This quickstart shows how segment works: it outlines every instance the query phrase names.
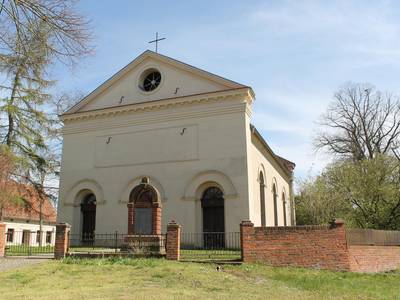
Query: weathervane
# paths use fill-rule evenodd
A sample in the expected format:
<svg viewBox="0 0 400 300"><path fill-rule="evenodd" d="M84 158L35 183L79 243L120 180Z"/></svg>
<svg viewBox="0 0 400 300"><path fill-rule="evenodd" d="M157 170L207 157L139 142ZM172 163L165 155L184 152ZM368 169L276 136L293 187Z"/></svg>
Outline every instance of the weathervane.
<svg viewBox="0 0 400 300"><path fill-rule="evenodd" d="M158 32L156 32L156 36L155 40L149 41L149 43L155 43L155 51L157 54L158 50L158 42L167 39L165 38L160 38L159 40L158 36Z"/></svg>

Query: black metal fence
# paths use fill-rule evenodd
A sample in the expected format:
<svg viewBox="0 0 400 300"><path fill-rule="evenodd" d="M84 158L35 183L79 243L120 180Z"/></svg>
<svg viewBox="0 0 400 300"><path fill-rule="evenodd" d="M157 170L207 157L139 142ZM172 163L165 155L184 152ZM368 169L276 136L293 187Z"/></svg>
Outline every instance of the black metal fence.
<svg viewBox="0 0 400 300"><path fill-rule="evenodd" d="M52 231L37 231L23 230L17 231L13 229L7 229L5 240L6 238L5 256L29 256L48 255L52 255L54 252L54 243L55 233Z"/></svg>
<svg viewBox="0 0 400 300"><path fill-rule="evenodd" d="M181 232L181 260L213 260L217 261L228 260L241 260L240 236L240 232L219 232L193 233Z"/></svg>
<svg viewBox="0 0 400 300"><path fill-rule="evenodd" d="M128 255L137 254L146 255L165 254L165 241L166 239L165 235L133 235L121 234L117 232L113 233L97 234L70 234L69 239L69 248L68 252L71 254L97 254L117 253L120 255Z"/></svg>
<svg viewBox="0 0 400 300"><path fill-rule="evenodd" d="M349 245L366 245L387 246L400 246L400 231L388 231L384 230L364 229L346 229L346 235L347 241Z"/></svg>

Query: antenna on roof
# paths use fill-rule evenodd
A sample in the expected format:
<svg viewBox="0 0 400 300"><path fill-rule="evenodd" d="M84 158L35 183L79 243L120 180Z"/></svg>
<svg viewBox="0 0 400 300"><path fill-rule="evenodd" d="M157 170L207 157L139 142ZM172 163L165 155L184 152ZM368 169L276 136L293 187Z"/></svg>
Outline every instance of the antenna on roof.
<svg viewBox="0 0 400 300"><path fill-rule="evenodd" d="M150 41L147 43L155 43L155 51L157 54L158 50L158 42L167 39L165 38L158 38L158 32L156 32L156 36L155 40Z"/></svg>

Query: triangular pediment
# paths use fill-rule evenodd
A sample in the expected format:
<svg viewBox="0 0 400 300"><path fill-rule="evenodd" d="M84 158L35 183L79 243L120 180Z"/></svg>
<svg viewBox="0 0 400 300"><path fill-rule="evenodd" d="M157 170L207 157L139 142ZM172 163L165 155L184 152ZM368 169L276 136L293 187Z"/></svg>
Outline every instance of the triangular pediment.
<svg viewBox="0 0 400 300"><path fill-rule="evenodd" d="M147 50L101 85L78 103L66 112L66 114L89 111L119 106L180 97L222 91L246 87L246 86L202 70L160 54ZM159 84L154 90L146 91L143 87L145 75L152 71L157 71L162 76Z"/></svg>

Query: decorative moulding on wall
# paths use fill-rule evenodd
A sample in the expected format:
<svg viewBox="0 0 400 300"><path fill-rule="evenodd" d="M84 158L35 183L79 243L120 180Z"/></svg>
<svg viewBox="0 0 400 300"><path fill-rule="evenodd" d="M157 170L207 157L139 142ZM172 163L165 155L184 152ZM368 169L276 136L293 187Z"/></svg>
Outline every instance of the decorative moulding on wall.
<svg viewBox="0 0 400 300"><path fill-rule="evenodd" d="M102 188L95 180L91 179L84 179L75 183L67 192L63 202L63 206L79 206L82 200L87 194L92 193L96 196L96 205L106 204L106 202L104 198L104 194Z"/></svg>
<svg viewBox="0 0 400 300"><path fill-rule="evenodd" d="M231 100L237 97L241 98L251 104L254 98L252 96L249 88L240 88L238 89L234 89L222 91L193 95L179 97L166 99L152 100L154 101L140 103L116 106L117 107L111 107L89 111L61 115L61 118L64 123L80 120L90 119L109 116L118 114L136 112L153 111L168 108L172 108L182 106L225 100Z"/></svg>
<svg viewBox="0 0 400 300"><path fill-rule="evenodd" d="M196 160L199 158L198 139L198 129L197 125L182 125L177 127L166 127L143 130L98 136L95 139L95 168L107 167L150 164L167 162L188 161Z"/></svg>
<svg viewBox="0 0 400 300"><path fill-rule="evenodd" d="M139 125L157 124L161 122L188 120L192 121L195 118L199 118L206 117L243 112L247 103L239 102L234 104L213 106L203 106L200 110L195 107L190 107L180 110L174 110L156 111L150 114L144 112L135 114L135 118L131 116L130 113L118 115L118 118L99 118L98 117L80 121L69 122L64 125L66 125L63 129L63 134L81 133L85 132L102 130L117 129Z"/></svg>
<svg viewBox="0 0 400 300"><path fill-rule="evenodd" d="M264 177L264 185L267 185L267 176L265 168L263 164L261 163L258 168L257 178L257 182L260 182L260 173L262 173Z"/></svg>
<svg viewBox="0 0 400 300"><path fill-rule="evenodd" d="M210 170L201 172L194 176L191 180L187 182L184 192L183 200L200 200L203 192L209 187L214 186L218 186L223 192L225 199L233 199L238 197L237 192L232 182L228 176L223 173L219 171L214 170Z"/></svg>
<svg viewBox="0 0 400 300"><path fill-rule="evenodd" d="M149 184L153 186L157 192L158 196L162 203L167 201L167 197L165 196L165 192L161 184L154 177L146 175L141 175L129 181L123 190L119 203L124 204L130 203L129 202L129 198L131 193L133 189L141 183L143 177L145 177L149 178Z"/></svg>

